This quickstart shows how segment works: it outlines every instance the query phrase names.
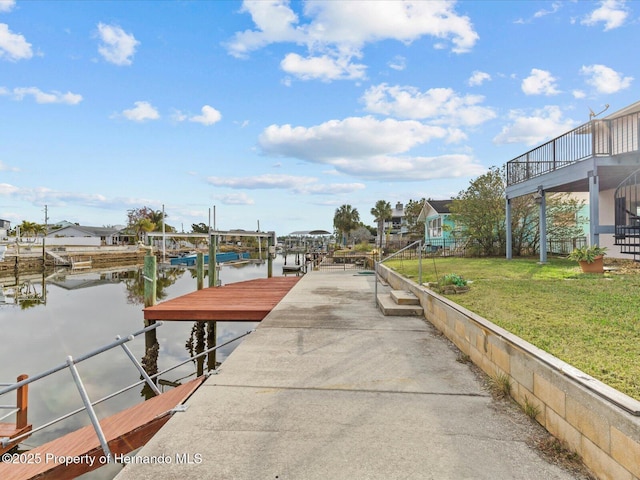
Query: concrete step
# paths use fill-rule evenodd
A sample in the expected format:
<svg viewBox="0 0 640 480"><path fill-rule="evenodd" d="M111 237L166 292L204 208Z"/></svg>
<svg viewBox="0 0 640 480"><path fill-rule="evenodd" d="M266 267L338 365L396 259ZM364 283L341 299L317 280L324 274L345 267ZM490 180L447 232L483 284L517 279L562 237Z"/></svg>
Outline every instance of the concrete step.
<svg viewBox="0 0 640 480"><path fill-rule="evenodd" d="M423 316L424 314L422 307L418 305L400 305L396 303L390 294L382 294L378 294L378 305L383 314L387 316Z"/></svg>
<svg viewBox="0 0 640 480"><path fill-rule="evenodd" d="M420 304L419 300L412 292L404 290L392 290L390 293L392 299L396 304L401 305L418 305Z"/></svg>

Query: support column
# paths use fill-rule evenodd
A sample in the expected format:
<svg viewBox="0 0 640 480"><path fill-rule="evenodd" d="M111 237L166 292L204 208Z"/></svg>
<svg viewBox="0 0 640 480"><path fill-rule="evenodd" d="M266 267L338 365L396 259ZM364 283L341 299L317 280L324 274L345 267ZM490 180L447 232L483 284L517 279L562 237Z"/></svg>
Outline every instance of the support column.
<svg viewBox="0 0 640 480"><path fill-rule="evenodd" d="M540 188L539 190L540 198L538 199L539 205L539 220L540 254L540 263L547 263L547 238L546 231L547 233L546 210L546 192Z"/></svg>
<svg viewBox="0 0 640 480"><path fill-rule="evenodd" d="M599 177L595 171L589 172L589 207L590 213L589 226L590 234L589 243L591 246L595 245L599 245L599 235L598 231L599 223Z"/></svg>
<svg viewBox="0 0 640 480"><path fill-rule="evenodd" d="M513 247L512 241L511 214L511 201L507 196L506 201L506 259L512 259L513 251L512 253Z"/></svg>
<svg viewBox="0 0 640 480"><path fill-rule="evenodd" d="M208 284L209 287L218 287L218 275L216 258L217 248L217 234L210 234L209 251L208 274L209 279Z"/></svg>

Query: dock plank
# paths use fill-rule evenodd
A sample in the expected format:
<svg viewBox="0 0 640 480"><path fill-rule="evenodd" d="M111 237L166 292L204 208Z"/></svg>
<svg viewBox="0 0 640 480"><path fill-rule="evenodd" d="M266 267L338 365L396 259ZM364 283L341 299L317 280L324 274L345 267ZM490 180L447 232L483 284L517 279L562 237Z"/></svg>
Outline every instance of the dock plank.
<svg viewBox="0 0 640 480"><path fill-rule="evenodd" d="M273 277L239 282L219 287L206 288L144 309L144 320L191 321L262 321L302 277Z"/></svg>
<svg viewBox="0 0 640 480"><path fill-rule="evenodd" d="M30 450L28 458L34 459L34 463L8 463L0 462L0 478L16 480L39 479L51 479L62 480L71 479L102 466L100 459L104 455L92 424ZM106 439L113 456L126 454L144 445L171 417L171 410L182 403L201 385L206 377L200 377L100 421ZM66 466L59 460L62 456L84 458L81 462ZM90 458L95 459L92 463Z"/></svg>

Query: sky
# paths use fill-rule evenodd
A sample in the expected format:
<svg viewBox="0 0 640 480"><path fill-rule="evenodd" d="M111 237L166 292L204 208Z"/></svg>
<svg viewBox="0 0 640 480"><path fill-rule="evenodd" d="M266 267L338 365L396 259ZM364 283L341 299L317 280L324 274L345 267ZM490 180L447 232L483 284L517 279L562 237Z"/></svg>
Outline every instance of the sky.
<svg viewBox="0 0 640 480"><path fill-rule="evenodd" d="M639 101L640 2L619 0L589 1L365 1L79 0L0 0L0 218L16 224L27 221L51 224L65 220L88 226L126 225L128 210L146 206L167 213L166 224L188 233L193 223L215 224L215 228L274 231L281 236L299 230L332 229L335 210L346 203L356 209L365 225L376 225L370 211L378 200L404 204L421 198L444 199L455 197L490 167L500 167L513 158L590 120L590 111L602 117Z"/></svg>

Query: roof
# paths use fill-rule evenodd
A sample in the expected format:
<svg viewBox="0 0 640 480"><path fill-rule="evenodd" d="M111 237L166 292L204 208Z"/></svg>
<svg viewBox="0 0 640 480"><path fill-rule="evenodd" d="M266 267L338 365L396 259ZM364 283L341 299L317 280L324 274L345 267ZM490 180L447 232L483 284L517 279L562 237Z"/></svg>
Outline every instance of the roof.
<svg viewBox="0 0 640 480"><path fill-rule="evenodd" d="M439 215L446 214L450 214L450 206L453 200L454 199L449 199L445 200L426 200L422 208L418 217L418 221L425 221L429 216L433 216L434 212Z"/></svg>
<svg viewBox="0 0 640 480"><path fill-rule="evenodd" d="M319 230L315 230L295 231L290 233L289 236L320 236L331 235L331 233L325 230L317 229Z"/></svg>
<svg viewBox="0 0 640 480"><path fill-rule="evenodd" d="M48 235L58 235L62 232L68 229L74 229L85 233L89 235L99 237L104 236L108 236L113 235L119 232L119 229L115 228L105 227L79 226L81 225L70 225L61 228L49 231Z"/></svg>
<svg viewBox="0 0 640 480"><path fill-rule="evenodd" d="M450 213L450 206L453 200L451 198L446 200L428 200L427 202L437 213L442 214L446 214Z"/></svg>
<svg viewBox="0 0 640 480"><path fill-rule="evenodd" d="M638 101L603 118L609 120L640 111L640 101Z"/></svg>

